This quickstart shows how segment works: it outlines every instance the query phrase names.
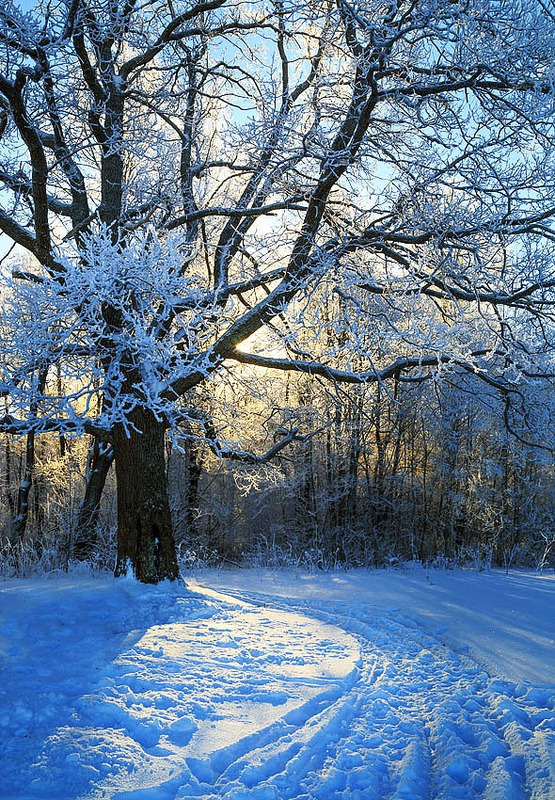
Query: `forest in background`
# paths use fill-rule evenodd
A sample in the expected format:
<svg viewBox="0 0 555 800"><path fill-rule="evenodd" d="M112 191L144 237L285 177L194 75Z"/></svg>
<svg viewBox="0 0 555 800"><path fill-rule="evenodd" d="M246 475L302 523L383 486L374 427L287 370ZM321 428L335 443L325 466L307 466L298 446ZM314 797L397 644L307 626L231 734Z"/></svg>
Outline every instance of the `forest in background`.
<svg viewBox="0 0 555 800"><path fill-rule="evenodd" d="M246 371L241 382L229 387L219 413L225 415L228 428L254 451L265 451L279 435L279 420L307 433L267 463L251 464L218 456L199 438L167 439L167 459L171 509L181 568L231 564L293 565L313 569L390 566L413 560L428 564L482 568L524 565L539 568L552 565L555 554L555 489L552 453L548 446L550 387L536 386L526 405L528 424L535 415L534 431L520 418L520 431L508 424L506 401L494 390L488 394L479 380L460 375L442 380L346 388L291 374L280 380L268 374L265 381ZM28 441L4 435L1 460L2 543L0 569L5 576L49 569L64 569L81 560L96 568L112 569L116 555L116 498L113 471L108 470L97 526L83 536L82 519L85 488L92 478L90 439L41 436L35 443L33 475L28 474ZM32 479L26 528L13 536L21 484ZM236 428L240 409L244 430Z"/></svg>

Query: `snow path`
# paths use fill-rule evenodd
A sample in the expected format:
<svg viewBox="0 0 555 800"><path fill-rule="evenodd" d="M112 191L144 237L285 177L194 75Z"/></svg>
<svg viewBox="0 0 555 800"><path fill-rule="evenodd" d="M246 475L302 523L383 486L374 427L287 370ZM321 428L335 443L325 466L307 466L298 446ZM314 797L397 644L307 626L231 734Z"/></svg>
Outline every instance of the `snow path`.
<svg viewBox="0 0 555 800"><path fill-rule="evenodd" d="M79 583L66 580L0 582L0 799L5 800L175 800L192 797L214 800L555 800L555 688L492 678L470 655L455 652L405 614L395 609L377 609L357 596L333 600L279 596L233 586L216 591L206 579L183 586L142 587L131 581L92 580Z"/></svg>
<svg viewBox="0 0 555 800"><path fill-rule="evenodd" d="M331 620L356 637L361 648L362 662L357 682L342 699L343 726L336 726L324 742L311 741L310 768L300 770L298 762L280 764L280 772L265 782L277 791L266 795L272 798L350 798L354 800L398 800L482 798L489 800L542 800L555 798L555 690L533 688L492 679L477 664L464 655L459 656L397 612L385 613L376 619L366 606L306 602L296 604L296 608L325 621ZM265 602L265 595L249 594L251 601ZM228 797L243 797L240 785L235 793ZM307 763L306 752L299 761Z"/></svg>

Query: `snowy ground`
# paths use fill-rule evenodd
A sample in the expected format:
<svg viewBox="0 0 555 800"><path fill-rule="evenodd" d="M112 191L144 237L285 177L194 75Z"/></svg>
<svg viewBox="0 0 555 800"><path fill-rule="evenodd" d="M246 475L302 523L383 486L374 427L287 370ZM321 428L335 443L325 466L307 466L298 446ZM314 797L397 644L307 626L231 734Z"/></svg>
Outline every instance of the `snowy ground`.
<svg viewBox="0 0 555 800"><path fill-rule="evenodd" d="M16 800L177 800L181 798L344 800L555 800L555 575L398 572L359 572L303 576L284 572L206 572L179 586L144 587L130 580L64 578L0 581L0 799Z"/></svg>

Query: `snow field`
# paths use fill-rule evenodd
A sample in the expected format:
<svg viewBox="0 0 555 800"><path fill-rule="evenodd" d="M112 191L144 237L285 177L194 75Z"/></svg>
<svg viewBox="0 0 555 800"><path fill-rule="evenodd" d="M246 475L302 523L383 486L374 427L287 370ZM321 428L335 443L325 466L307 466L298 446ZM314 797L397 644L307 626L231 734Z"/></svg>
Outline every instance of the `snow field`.
<svg viewBox="0 0 555 800"><path fill-rule="evenodd" d="M299 597L298 576L281 575L282 592L254 573L203 577L184 586L143 587L127 579L7 581L0 584L0 797L4 800L181 800L194 797L209 800L549 800L555 799L555 684L538 686L491 676L474 657L453 649L411 617L411 609L379 608L351 588L327 600L326 577L307 596Z"/></svg>
<svg viewBox="0 0 555 800"><path fill-rule="evenodd" d="M304 773L294 770L296 780L278 774L269 783L277 789L275 797L322 800L330 798L417 800L431 797L446 800L484 798L488 800L542 800L555 797L555 692L491 679L484 670L464 655L460 656L396 612L385 613L376 620L365 605L346 608L344 604L312 604L304 602L296 607L325 620L331 619L358 639L363 661L357 683L342 697L343 704L353 710L345 733L337 725L316 759L316 748L312 742L313 767Z"/></svg>

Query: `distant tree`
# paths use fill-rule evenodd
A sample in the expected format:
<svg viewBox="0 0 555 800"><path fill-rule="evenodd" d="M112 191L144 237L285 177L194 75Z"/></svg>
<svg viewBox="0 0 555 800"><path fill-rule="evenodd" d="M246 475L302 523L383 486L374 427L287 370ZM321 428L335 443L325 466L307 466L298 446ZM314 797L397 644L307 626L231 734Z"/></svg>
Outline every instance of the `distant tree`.
<svg viewBox="0 0 555 800"><path fill-rule="evenodd" d="M118 500L118 575L130 569L145 583L177 576L177 563L168 498L164 443L168 432L206 438L217 453L253 462L273 456L297 436L295 428L279 429L275 443L260 457L219 439L216 425L195 401L194 389L212 390L235 365L291 370L355 384L420 379L451 367L477 373L504 390L539 373L549 374L549 342L555 279L552 249L555 175L553 170L555 21L547 6L534 0L402 0L396 3L295 0L170 0L71 0L39 1L29 13L7 0L0 6L0 230L32 259L14 266L3 317L1 389L9 403L0 429L17 434L57 431L65 436L89 433L110 447L115 462ZM321 298L332 293L341 298L341 327L350 331L343 346L322 337L338 320L319 312ZM309 318L314 331L314 349L295 333ZM57 392L56 373L71 391Z"/></svg>

